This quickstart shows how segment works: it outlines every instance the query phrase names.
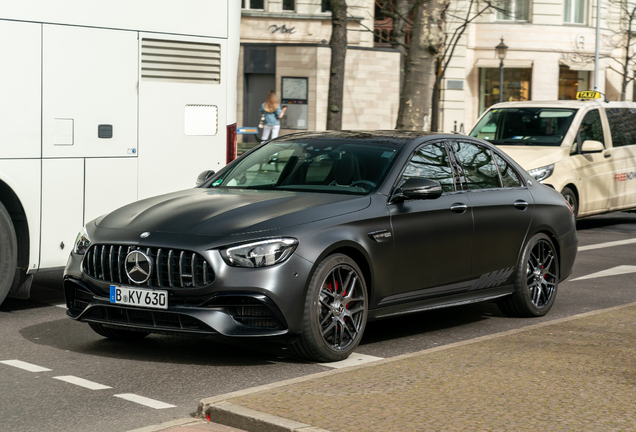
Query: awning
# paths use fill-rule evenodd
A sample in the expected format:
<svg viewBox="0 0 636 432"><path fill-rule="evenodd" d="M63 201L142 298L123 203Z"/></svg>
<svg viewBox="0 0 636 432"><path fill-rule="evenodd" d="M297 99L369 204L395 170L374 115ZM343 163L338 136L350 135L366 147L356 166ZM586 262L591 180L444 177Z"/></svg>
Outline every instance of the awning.
<svg viewBox="0 0 636 432"><path fill-rule="evenodd" d="M504 68L532 68L533 64L533 60L531 60L504 59ZM476 61L475 67L482 68L499 68L500 63L500 59L491 59L481 58Z"/></svg>
<svg viewBox="0 0 636 432"><path fill-rule="evenodd" d="M590 63L582 62L567 62L566 60L560 59L558 64L569 67L569 69L576 71L593 71L594 69L594 62L588 62Z"/></svg>

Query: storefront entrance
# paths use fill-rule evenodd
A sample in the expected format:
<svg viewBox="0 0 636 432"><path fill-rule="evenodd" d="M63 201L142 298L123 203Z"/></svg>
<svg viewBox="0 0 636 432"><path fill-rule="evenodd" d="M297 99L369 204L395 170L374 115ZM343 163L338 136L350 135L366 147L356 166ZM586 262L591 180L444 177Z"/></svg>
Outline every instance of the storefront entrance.
<svg viewBox="0 0 636 432"><path fill-rule="evenodd" d="M504 68L503 97L503 102L512 101L525 101L530 100L531 92L531 86L532 68ZM500 72L499 68L479 68L480 82L480 89L479 93L480 103L480 114L494 104L499 103L500 99L499 93L500 85Z"/></svg>

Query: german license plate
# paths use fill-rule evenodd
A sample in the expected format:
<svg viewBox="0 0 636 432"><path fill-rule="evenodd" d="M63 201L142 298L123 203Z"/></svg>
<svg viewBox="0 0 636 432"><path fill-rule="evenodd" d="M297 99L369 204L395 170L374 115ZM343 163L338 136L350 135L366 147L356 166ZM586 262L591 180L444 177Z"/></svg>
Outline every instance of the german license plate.
<svg viewBox="0 0 636 432"><path fill-rule="evenodd" d="M168 298L167 291L163 290L155 290L139 288L120 287L115 285L110 285L110 303L131 306L136 306L149 308L164 309L168 309Z"/></svg>

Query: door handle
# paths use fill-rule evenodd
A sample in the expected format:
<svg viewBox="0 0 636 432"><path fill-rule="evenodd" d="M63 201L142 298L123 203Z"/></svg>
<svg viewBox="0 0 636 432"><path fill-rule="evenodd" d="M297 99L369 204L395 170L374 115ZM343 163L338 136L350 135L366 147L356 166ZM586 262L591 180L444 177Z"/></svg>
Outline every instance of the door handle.
<svg viewBox="0 0 636 432"><path fill-rule="evenodd" d="M526 201L522 200L516 200L513 205L518 209L520 210L524 210L528 207L528 203Z"/></svg>
<svg viewBox="0 0 636 432"><path fill-rule="evenodd" d="M607 152L608 153L604 153L604 158L609 158L611 157L611 153Z"/></svg>
<svg viewBox="0 0 636 432"><path fill-rule="evenodd" d="M463 213L467 210L468 206L466 204L460 203L455 203L451 205L450 210L456 213Z"/></svg>

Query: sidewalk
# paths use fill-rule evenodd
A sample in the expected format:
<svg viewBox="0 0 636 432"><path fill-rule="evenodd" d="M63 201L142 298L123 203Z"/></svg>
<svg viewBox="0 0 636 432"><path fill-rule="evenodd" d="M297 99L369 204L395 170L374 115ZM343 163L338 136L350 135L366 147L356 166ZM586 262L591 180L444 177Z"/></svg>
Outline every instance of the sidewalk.
<svg viewBox="0 0 636 432"><path fill-rule="evenodd" d="M198 410L198 416L250 432L291 431L477 431L636 431L636 303L585 314L358 366L330 371L202 400ZM213 423L199 423L192 426L164 429L171 432L236 432Z"/></svg>

